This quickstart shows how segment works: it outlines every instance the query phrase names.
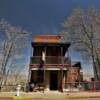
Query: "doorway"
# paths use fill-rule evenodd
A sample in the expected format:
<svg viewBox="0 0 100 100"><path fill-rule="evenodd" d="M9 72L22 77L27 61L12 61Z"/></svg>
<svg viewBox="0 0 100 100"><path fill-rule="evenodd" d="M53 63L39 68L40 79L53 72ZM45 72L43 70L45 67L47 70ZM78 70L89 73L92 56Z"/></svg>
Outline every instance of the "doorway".
<svg viewBox="0 0 100 100"><path fill-rule="evenodd" d="M50 90L58 90L58 71L51 71L50 74Z"/></svg>

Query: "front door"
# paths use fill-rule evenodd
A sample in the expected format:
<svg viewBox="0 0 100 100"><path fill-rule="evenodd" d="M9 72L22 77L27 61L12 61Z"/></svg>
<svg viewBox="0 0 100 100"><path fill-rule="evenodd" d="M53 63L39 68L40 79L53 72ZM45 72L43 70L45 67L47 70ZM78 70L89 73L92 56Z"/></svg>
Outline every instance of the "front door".
<svg viewBox="0 0 100 100"><path fill-rule="evenodd" d="M50 90L57 90L58 88L58 72L56 71L51 71L50 74Z"/></svg>

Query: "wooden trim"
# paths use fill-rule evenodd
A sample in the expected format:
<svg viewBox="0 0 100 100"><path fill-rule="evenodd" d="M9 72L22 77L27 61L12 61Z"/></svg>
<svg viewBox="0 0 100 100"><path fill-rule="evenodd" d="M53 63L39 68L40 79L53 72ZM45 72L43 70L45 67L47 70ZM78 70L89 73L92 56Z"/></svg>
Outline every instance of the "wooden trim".
<svg viewBox="0 0 100 100"><path fill-rule="evenodd" d="M57 66L64 66L68 67L70 65L68 64L44 64L44 66L54 66L52 67ZM41 64L31 64L28 66L39 66Z"/></svg>

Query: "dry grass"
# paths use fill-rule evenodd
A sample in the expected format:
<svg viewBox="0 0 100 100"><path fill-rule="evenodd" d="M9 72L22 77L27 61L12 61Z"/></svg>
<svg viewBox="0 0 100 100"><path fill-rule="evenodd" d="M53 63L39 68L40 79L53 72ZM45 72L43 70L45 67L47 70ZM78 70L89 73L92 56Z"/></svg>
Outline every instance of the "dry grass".
<svg viewBox="0 0 100 100"><path fill-rule="evenodd" d="M21 96L19 97L15 96L14 95L13 100L33 100L33 99L29 97L25 97Z"/></svg>

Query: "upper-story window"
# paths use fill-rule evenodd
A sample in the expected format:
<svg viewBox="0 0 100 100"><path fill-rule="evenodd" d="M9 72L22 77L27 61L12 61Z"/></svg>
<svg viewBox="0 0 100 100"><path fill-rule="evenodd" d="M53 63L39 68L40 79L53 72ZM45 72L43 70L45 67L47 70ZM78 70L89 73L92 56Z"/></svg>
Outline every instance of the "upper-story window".
<svg viewBox="0 0 100 100"><path fill-rule="evenodd" d="M34 56L42 56L42 52L44 51L44 47L36 46L38 47L34 47L33 57Z"/></svg>

